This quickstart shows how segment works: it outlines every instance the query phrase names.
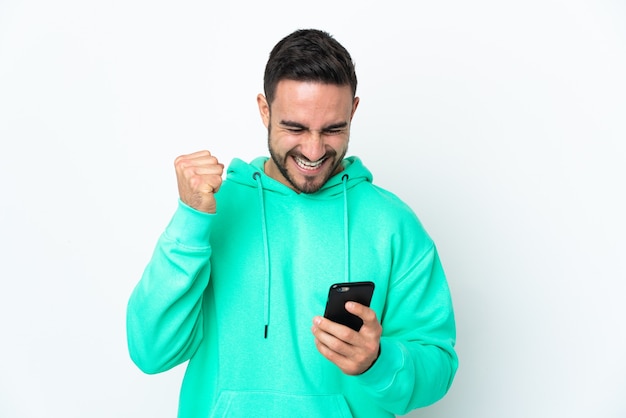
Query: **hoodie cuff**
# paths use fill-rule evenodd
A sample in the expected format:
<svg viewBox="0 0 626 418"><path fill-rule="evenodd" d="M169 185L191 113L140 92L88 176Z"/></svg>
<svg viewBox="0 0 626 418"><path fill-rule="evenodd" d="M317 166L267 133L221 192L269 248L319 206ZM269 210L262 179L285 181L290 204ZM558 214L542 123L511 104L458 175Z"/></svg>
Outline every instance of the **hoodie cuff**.
<svg viewBox="0 0 626 418"><path fill-rule="evenodd" d="M367 371L360 375L356 376L360 384L376 392L382 392L391 386L397 375L402 369L404 365L405 359L402 347L398 344L383 338L380 342L380 355L373 365Z"/></svg>
<svg viewBox="0 0 626 418"><path fill-rule="evenodd" d="M211 227L215 214L211 214L199 211L185 204L179 198L178 207L164 233L167 238L187 247L196 248L206 248L210 247L210 237Z"/></svg>

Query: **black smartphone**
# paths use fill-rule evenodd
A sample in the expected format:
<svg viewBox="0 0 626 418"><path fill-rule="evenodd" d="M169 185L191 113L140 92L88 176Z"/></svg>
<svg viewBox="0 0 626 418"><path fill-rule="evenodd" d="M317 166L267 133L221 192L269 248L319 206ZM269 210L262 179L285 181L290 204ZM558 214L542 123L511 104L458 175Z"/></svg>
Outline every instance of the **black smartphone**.
<svg viewBox="0 0 626 418"><path fill-rule="evenodd" d="M363 324L362 319L357 316L350 313L345 309L346 302L353 301L369 307L372 297L374 289L374 283L370 281L363 282L337 283L330 286L324 316L333 321L347 326L358 332Z"/></svg>

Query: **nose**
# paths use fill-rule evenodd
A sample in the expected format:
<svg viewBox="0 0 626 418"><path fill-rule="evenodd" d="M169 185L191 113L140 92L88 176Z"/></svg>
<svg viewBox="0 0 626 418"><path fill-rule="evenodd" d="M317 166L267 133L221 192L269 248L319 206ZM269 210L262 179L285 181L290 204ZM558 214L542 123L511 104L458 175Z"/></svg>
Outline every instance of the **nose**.
<svg viewBox="0 0 626 418"><path fill-rule="evenodd" d="M323 137L320 132L316 131L311 131L300 145L302 155L311 161L317 161L323 157L326 153L326 145Z"/></svg>

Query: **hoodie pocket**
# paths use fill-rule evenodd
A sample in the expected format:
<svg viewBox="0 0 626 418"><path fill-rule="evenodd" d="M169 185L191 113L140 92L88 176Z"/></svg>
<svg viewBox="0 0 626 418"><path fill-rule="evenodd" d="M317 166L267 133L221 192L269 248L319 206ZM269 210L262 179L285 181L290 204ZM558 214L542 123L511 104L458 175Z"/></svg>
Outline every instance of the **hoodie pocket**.
<svg viewBox="0 0 626 418"><path fill-rule="evenodd" d="M338 394L326 395L302 395L260 391L222 391L219 396L210 418L231 418L270 417L274 418L291 417L324 418L332 417L347 418L353 418L344 396Z"/></svg>

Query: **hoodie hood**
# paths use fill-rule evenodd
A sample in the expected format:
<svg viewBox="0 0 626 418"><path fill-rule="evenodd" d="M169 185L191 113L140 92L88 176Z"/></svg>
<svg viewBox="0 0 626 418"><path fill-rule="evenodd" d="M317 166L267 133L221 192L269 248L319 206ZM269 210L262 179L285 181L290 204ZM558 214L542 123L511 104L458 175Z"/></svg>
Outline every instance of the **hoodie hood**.
<svg viewBox="0 0 626 418"><path fill-rule="evenodd" d="M262 186L265 191L281 193L285 195L300 194L278 181L266 175L264 171L264 164L270 157L258 157L251 162L247 163L237 158L233 159L227 170L227 177L229 181L233 181L246 186L257 188L258 183L254 173L259 173L261 178ZM366 168L358 157L352 156L343 160L342 164L343 170L330 178L319 191L306 195L312 198L327 198L339 195L344 192L344 180L347 180L345 188L349 189L364 181L372 182L373 177L370 171ZM343 179L347 175L347 179Z"/></svg>

